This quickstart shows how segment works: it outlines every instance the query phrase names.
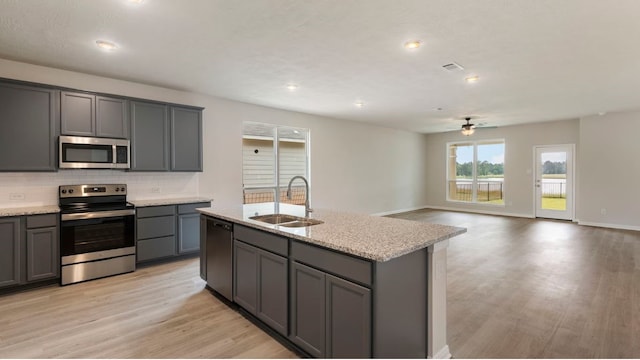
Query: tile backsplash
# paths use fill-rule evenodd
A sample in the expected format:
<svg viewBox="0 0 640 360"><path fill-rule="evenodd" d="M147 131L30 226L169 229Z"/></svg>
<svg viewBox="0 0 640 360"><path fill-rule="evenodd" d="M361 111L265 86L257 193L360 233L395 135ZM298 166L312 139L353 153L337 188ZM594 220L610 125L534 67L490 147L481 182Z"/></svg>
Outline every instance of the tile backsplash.
<svg viewBox="0 0 640 360"><path fill-rule="evenodd" d="M4 208L30 206L57 205L58 201L58 186L76 184L112 184L117 183L128 184L128 200L154 199L195 196L199 195L199 173L172 173L154 172L150 173L134 172L129 172L118 170L61 170L53 173L0 173L0 207Z"/></svg>

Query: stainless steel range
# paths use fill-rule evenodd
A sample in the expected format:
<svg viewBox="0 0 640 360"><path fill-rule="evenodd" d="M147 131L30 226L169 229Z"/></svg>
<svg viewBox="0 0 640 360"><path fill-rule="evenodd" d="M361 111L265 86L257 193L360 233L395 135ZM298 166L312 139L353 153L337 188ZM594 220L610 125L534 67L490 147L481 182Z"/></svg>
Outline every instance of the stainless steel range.
<svg viewBox="0 0 640 360"><path fill-rule="evenodd" d="M123 184L108 184L104 185L65 185L59 187L59 204L61 211L60 243L61 257L61 284L64 285L134 271L136 258L135 251L135 207L126 201L127 187Z"/></svg>

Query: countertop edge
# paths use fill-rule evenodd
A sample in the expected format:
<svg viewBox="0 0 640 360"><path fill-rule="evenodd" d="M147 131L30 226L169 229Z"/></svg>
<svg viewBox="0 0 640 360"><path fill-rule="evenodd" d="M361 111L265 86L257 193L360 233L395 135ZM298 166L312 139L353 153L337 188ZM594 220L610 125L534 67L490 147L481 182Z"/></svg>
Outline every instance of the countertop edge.
<svg viewBox="0 0 640 360"><path fill-rule="evenodd" d="M148 199L128 200L128 202L132 204L137 208L156 206L171 205L177 205L194 203L203 202L213 202L213 199L208 197L186 197L182 198L177 198L155 199Z"/></svg>
<svg viewBox="0 0 640 360"><path fill-rule="evenodd" d="M23 207L9 208L0 208L0 218L5 217L23 216L36 215L51 214L55 214L60 212L60 208L56 205L44 205L42 206Z"/></svg>
<svg viewBox="0 0 640 360"><path fill-rule="evenodd" d="M214 214L208 209L197 209L198 212L203 215L217 218L271 233L281 236L302 241L306 243L329 249L353 256L359 257L369 261L384 262L391 260L428 247L445 240L449 239L467 232L466 228L455 227L449 226L457 230L450 233L438 237L421 244L404 248L387 256L382 256L370 252L362 251L355 251L352 249L346 249L327 242L316 239L312 239L301 235L289 233L284 231L254 222L239 219L235 217L227 216L218 213Z"/></svg>

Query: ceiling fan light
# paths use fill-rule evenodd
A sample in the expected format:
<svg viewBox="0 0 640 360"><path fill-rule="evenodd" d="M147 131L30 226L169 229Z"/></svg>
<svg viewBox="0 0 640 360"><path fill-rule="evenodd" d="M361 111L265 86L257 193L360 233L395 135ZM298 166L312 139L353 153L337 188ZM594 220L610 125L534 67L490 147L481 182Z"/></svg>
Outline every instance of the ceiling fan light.
<svg viewBox="0 0 640 360"><path fill-rule="evenodd" d="M473 123L472 125L469 121L472 119L469 117L464 118L465 121L466 119L466 124L464 124L460 127L462 127L462 131L461 131L464 136L468 136L472 135L475 131L475 128Z"/></svg>
<svg viewBox="0 0 640 360"><path fill-rule="evenodd" d="M472 135L475 131L475 129L471 127L464 127L464 125L462 130L463 131L461 131L464 136L468 136Z"/></svg>

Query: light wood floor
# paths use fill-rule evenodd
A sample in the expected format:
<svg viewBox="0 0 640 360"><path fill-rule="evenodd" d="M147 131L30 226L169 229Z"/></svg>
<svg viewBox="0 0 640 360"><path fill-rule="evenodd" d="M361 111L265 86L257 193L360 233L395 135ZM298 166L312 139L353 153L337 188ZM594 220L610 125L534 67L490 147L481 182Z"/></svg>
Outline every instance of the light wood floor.
<svg viewBox="0 0 640 360"><path fill-rule="evenodd" d="M133 273L62 287L54 286L0 297L0 358L290 358L296 356L240 315L226 306L205 289L205 283L199 277L199 260L190 259L139 269Z"/></svg>
<svg viewBox="0 0 640 360"><path fill-rule="evenodd" d="M640 358L640 232L580 226L569 222L515 218L437 211L423 210L394 217L468 227L468 233L452 239L448 251L448 340L452 355L457 358Z"/></svg>
<svg viewBox="0 0 640 360"><path fill-rule="evenodd" d="M453 356L459 358L640 358L640 232L578 226L572 223L425 210L393 216L401 218L467 227L469 232L451 240L448 254L448 341ZM199 276L197 258L139 269L134 273L63 287L53 286L0 297L0 358L291 358L293 354L241 316L228 308L208 292Z"/></svg>

